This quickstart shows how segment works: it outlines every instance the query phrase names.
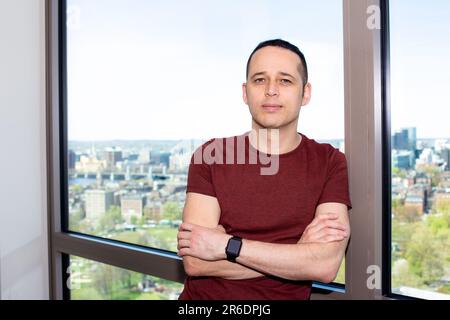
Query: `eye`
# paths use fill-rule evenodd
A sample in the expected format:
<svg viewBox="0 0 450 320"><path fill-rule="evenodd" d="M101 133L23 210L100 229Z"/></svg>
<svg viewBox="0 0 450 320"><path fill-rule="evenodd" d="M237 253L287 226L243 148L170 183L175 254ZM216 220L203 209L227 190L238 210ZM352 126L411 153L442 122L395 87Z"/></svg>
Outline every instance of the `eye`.
<svg viewBox="0 0 450 320"><path fill-rule="evenodd" d="M281 79L281 82L285 84L289 84L293 82L288 79Z"/></svg>
<svg viewBox="0 0 450 320"><path fill-rule="evenodd" d="M260 83L264 81L264 79L262 78L258 78L254 80L254 83Z"/></svg>

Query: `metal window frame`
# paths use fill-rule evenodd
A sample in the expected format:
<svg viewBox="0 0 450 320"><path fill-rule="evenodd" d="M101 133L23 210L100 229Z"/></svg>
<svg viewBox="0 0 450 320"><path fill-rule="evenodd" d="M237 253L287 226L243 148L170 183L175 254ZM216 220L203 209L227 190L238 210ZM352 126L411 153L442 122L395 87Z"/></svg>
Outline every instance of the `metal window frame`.
<svg viewBox="0 0 450 320"><path fill-rule="evenodd" d="M383 106L382 119L382 152L383 156L382 171L382 190L383 194L382 205L383 210L382 223L383 227L381 231L382 233L382 268L383 272L382 281L382 294L386 297L393 297L391 285L391 265L392 261L391 257L392 237L392 222L391 215L392 205L391 196L392 192L391 187L392 183L391 166L391 116L390 91L391 87L390 68L390 17L389 4L390 0L382 0L380 4L382 24L383 28L381 34L381 42L382 46L381 51L382 75L382 102Z"/></svg>
<svg viewBox="0 0 450 320"><path fill-rule="evenodd" d="M67 216L64 211L68 209L62 204L67 203L66 177L67 151L66 78L65 53L65 0L46 0L46 94L47 98L46 115L47 124L48 184L48 200L49 207L48 216L49 244L49 281L50 299L61 300L70 298L70 293L66 284L68 279L69 256L74 255L114 266L148 274L177 282L183 282L185 276L181 258L174 253L169 253L164 251L102 239L96 237L67 232L68 223L62 218Z"/></svg>
<svg viewBox="0 0 450 320"><path fill-rule="evenodd" d="M350 191L353 207L350 213L351 237L346 255L345 292L341 293L332 292L328 294L313 294L313 299L343 299L347 300L364 299L384 299L382 288L368 289L367 282L369 277L368 266L378 266L382 277L382 246L383 214L382 201L383 197L382 178L382 165L383 161L382 146L383 129L382 124L383 109L382 54L383 45L382 31L384 27L372 30L368 28L367 23L369 16L367 11L370 6L374 5L382 10L384 0L343 0L344 22L344 51L345 131L346 157L348 162Z"/></svg>
<svg viewBox="0 0 450 320"><path fill-rule="evenodd" d="M388 0L342 0L344 15L344 66L345 88L345 131L346 153L349 170L349 181L353 207L350 216L352 235L346 255L346 282L344 291L342 286L315 284L311 299L385 299L390 292L388 260L382 260L383 256L390 256L389 223L386 213L390 213L389 200L386 191L390 189L390 166L386 167L390 152L386 137L389 133L389 100L388 45L387 10ZM67 221L63 221L63 203L67 203L66 176L67 150L66 81L64 36L65 20L65 0L46 0L46 80L47 114L48 194L49 211L48 215L50 280L50 299L69 299L70 295L66 285L67 280L68 256L72 255L182 283L185 276L181 259L176 254L165 251L127 244L91 236L67 232ZM370 31L367 26L367 8L372 5L381 7L383 15L383 29ZM379 266L383 274L383 287L371 290L367 287L367 268L372 265ZM383 245L389 245L386 252L382 252Z"/></svg>

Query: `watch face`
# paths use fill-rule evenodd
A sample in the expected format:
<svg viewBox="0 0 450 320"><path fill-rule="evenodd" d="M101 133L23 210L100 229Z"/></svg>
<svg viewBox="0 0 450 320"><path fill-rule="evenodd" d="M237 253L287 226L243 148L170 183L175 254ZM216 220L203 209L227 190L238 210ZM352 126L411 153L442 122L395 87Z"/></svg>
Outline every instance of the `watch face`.
<svg viewBox="0 0 450 320"><path fill-rule="evenodd" d="M239 251L241 243L240 241L235 239L231 239L229 243L228 250L228 252L232 253L237 254L238 250Z"/></svg>

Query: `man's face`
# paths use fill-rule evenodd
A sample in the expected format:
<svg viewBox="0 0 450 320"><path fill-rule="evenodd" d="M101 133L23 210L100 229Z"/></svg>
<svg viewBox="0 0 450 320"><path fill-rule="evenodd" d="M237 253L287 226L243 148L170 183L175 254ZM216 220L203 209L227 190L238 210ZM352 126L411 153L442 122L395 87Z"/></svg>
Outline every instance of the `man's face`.
<svg viewBox="0 0 450 320"><path fill-rule="evenodd" d="M306 105L310 99L310 85L305 86L305 91L299 68L300 68L301 60L296 54L284 48L267 46L257 51L252 57L249 68L249 75L246 84L243 84L243 95L244 101L249 107L254 123L260 128L279 129L292 124L297 128L298 119L301 106Z"/></svg>

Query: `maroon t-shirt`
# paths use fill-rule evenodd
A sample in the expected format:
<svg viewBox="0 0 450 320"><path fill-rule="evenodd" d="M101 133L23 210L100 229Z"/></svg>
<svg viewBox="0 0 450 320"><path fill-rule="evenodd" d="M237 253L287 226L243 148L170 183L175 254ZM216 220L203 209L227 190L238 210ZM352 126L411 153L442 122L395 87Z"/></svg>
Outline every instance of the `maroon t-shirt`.
<svg viewBox="0 0 450 320"><path fill-rule="evenodd" d="M316 208L319 204L327 202L337 202L345 204L351 210L351 205L348 188L348 179L346 158L344 154L329 144L321 144L303 135L300 145L290 152L278 156L278 173L271 175L261 175L261 168L267 168L271 165L260 160L260 156L271 156L259 152L249 144L248 133L241 136L231 138L235 143L231 146L221 139L212 139L201 146L195 153L205 151L206 147L219 141L223 148L217 152L213 151L212 155L223 153L223 161L214 163L204 161L200 164L192 158L188 175L187 191L217 197L221 210L219 225L223 225L227 233L247 239L282 244L294 244L298 242L304 230L313 220ZM201 300L228 299L232 300L243 299L253 300L258 299L309 299L312 281L292 281L270 276L246 280L229 280L213 277L187 277L179 300L190 299ZM245 161L238 162L237 150L245 149ZM230 154L230 150L234 150L229 159L235 159L227 161L226 153ZM256 154L258 160L252 164L250 160Z"/></svg>

